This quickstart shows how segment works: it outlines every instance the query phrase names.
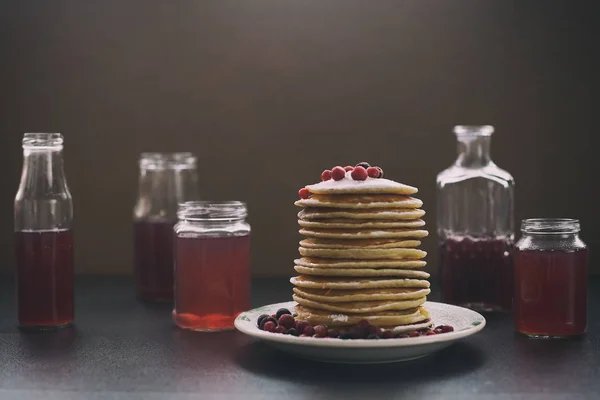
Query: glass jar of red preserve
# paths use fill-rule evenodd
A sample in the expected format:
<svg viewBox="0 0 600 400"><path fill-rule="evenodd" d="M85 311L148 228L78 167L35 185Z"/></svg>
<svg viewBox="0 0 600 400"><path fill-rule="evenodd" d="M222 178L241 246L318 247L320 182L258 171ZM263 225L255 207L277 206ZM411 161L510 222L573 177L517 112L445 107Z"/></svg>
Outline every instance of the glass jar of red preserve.
<svg viewBox="0 0 600 400"><path fill-rule="evenodd" d="M497 166L492 160L490 151L492 135L495 129L491 126L469 126L463 125L454 127L458 148L458 155L453 164L437 175L437 230L439 241L439 258L442 293L445 302L470 308L483 312L508 311L512 310L513 270L512 251L514 235L513 211L514 207L514 180L511 174Z"/></svg>
<svg viewBox="0 0 600 400"><path fill-rule="evenodd" d="M587 320L588 252L587 245L579 238L580 224L577 219L527 219L522 221L521 228L523 235L517 243L514 256L515 266L514 314L516 330L533 338L559 338L583 334L586 330Z"/></svg>
<svg viewBox="0 0 600 400"><path fill-rule="evenodd" d="M237 201L216 202L212 201L195 201L181 204L178 213L179 222L174 226L175 236L175 304L173 312L173 320L179 327L198 331L215 331L234 329L234 320L238 314L250 308L250 225L246 222L247 210L245 203Z"/></svg>
<svg viewBox="0 0 600 400"><path fill-rule="evenodd" d="M73 201L68 187L64 169L63 152L63 136L59 133L25 133L22 142L24 159L20 185L14 201L14 230L16 263L17 309L19 328L31 330L51 330L68 326L74 321L74 251L72 225L73 221Z"/></svg>
<svg viewBox="0 0 600 400"><path fill-rule="evenodd" d="M173 228L177 221L178 204L187 201L198 200L196 157L190 153L182 153L142 153L139 162L139 185L138 196L134 209L134 269L137 297L145 301L160 302L173 302Z"/></svg>

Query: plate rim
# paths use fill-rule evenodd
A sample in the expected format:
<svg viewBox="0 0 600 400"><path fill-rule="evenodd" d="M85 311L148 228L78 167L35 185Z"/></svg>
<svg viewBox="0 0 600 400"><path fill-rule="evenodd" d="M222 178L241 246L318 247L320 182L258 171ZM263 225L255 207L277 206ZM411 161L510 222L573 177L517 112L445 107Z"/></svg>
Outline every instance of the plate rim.
<svg viewBox="0 0 600 400"><path fill-rule="evenodd" d="M303 337L299 337L288 335L276 334L259 330L254 323L254 329L250 329L243 325L251 320L245 315L259 311L264 308L290 308L297 304L295 301L282 302L264 305L244 312L237 316L234 322L236 330L249 336L265 341L304 346L335 348L361 348L365 349L370 348L406 347L456 341L472 335L482 330L486 325L486 320L484 316L477 312L464 307L438 302L427 301L423 306L434 304L472 314L474 321L480 321L475 325L471 325L467 328L459 331L455 331L437 335L433 335L410 338L396 338L379 340L361 339L357 339L347 340L335 338L323 338Z"/></svg>

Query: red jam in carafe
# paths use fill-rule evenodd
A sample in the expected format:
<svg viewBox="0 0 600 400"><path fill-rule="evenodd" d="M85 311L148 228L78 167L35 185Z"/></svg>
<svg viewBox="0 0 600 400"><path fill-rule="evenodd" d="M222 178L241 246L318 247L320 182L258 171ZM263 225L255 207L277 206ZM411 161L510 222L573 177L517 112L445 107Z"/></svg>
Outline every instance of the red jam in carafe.
<svg viewBox="0 0 600 400"><path fill-rule="evenodd" d="M173 244L174 238L173 231L174 221L153 221L135 221L134 226L134 261L137 289L137 293L140 298L145 300L171 302L173 298Z"/></svg>
<svg viewBox="0 0 600 400"><path fill-rule="evenodd" d="M16 264L18 315L19 324L23 327L33 327L41 329L45 327L53 328L68 325L73 321L74 315L74 269L73 236L70 230L61 231L25 231L15 232L16 256Z"/></svg>
<svg viewBox="0 0 600 400"><path fill-rule="evenodd" d="M176 242L176 281L177 289L175 298L176 310L174 317L176 324L181 327L195 330L213 330L230 329L238 314L249 309L250 305L250 271L249 260L250 236L238 236L208 238L200 237L177 237Z"/></svg>
<svg viewBox="0 0 600 400"><path fill-rule="evenodd" d="M445 240L440 247L440 258L443 298L445 302L484 311L510 311L512 307L513 281L513 271L511 251L512 243L506 239L483 239L467 237L452 237Z"/></svg>

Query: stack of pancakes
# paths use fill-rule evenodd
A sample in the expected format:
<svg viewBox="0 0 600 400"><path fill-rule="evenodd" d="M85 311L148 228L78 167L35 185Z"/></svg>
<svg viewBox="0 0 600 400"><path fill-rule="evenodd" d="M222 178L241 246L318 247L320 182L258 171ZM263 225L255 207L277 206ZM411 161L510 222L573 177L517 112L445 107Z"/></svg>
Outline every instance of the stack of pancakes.
<svg viewBox="0 0 600 400"><path fill-rule="evenodd" d="M304 208L298 215L301 234L306 237L300 244L299 251L303 258L295 260L295 269L300 275L290 279L294 286L294 299L298 304L296 310L298 317L311 323L337 327L354 325L362 320L368 320L371 324L385 328L393 328L397 331L407 331L430 325L427 312L422 306L430 292L428 278L429 274L423 271L425 252L419 249L421 239L429 234L424 228L422 201L410 196L417 192L416 188L381 178L368 178L364 181L354 181L348 171L345 178L339 181L330 180L307 186L311 198L298 200L295 204Z"/></svg>

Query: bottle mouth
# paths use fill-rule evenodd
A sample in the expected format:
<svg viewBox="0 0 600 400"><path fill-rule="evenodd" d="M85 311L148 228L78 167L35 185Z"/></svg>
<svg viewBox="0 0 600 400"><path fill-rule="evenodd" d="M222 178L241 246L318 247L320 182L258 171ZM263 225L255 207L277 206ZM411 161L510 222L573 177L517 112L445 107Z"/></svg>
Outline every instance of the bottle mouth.
<svg viewBox="0 0 600 400"><path fill-rule="evenodd" d="M494 131L494 127L490 125L456 125L453 129L453 131L457 137L477 137L482 136L487 137L492 135Z"/></svg>
<svg viewBox="0 0 600 400"><path fill-rule="evenodd" d="M521 229L523 233L531 234L552 235L561 234L578 233L580 230L580 223L578 219L560 218L533 218L531 219L524 219L521 224Z"/></svg>
<svg viewBox="0 0 600 400"><path fill-rule="evenodd" d="M62 148L64 141L64 139L61 133L24 133L22 141L22 146L25 148Z"/></svg>
<svg viewBox="0 0 600 400"><path fill-rule="evenodd" d="M246 218L247 214L247 210L246 203L239 201L190 201L179 204L177 215L180 220L201 221L209 221L213 222L239 220Z"/></svg>
<svg viewBox="0 0 600 400"><path fill-rule="evenodd" d="M140 155L139 163L141 168L146 169L192 169L196 168L197 159L196 156L189 152L159 153L161 152L145 152Z"/></svg>

